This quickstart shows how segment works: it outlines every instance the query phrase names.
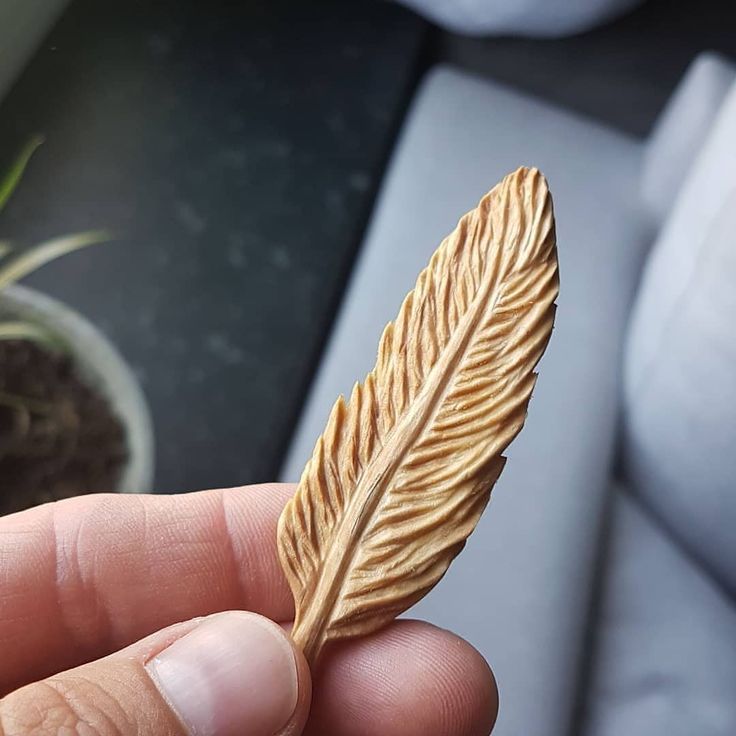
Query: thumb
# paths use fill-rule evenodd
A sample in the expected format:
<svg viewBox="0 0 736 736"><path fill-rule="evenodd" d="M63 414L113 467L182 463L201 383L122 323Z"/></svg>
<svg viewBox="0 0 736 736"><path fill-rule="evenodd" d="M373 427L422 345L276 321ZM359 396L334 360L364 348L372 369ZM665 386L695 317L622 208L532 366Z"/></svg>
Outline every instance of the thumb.
<svg viewBox="0 0 736 736"><path fill-rule="evenodd" d="M308 715L311 687L309 670L302 655L278 625L258 615L244 612L228 612L190 621L163 630L111 656L24 687L0 700L0 736L49 736L61 733L93 733L103 736L243 736L299 736Z"/></svg>

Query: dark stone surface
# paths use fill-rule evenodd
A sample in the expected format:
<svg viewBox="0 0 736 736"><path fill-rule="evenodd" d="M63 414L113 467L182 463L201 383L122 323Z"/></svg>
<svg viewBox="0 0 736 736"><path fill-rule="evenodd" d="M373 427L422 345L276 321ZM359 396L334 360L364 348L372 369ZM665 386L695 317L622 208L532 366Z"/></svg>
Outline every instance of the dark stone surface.
<svg viewBox="0 0 736 736"><path fill-rule="evenodd" d="M559 40L535 40L512 38L484 39L469 38L451 34L436 34L433 45L435 58L509 84L638 136L645 136L693 57L703 50L716 50L736 59L736 25L732 0L649 0L640 7L619 20L584 34Z"/></svg>
<svg viewBox="0 0 736 736"><path fill-rule="evenodd" d="M117 233L115 242L64 258L28 279L28 283L70 303L103 329L135 368L151 403L157 435L157 486L163 491L268 480L275 476L342 293L395 135L422 65L443 61L497 79L640 136L647 132L693 55L709 47L736 56L736 41L727 0L650 0L630 15L590 33L562 40L474 39L434 31L429 45L425 24L398 6L382 2L327 0L260 3L122 0L75 0L0 108L0 165L8 161L28 136L41 131L47 138L17 195L0 219L0 236L27 242L91 227L109 227Z"/></svg>
<svg viewBox="0 0 736 736"><path fill-rule="evenodd" d="M26 282L68 302L111 336L139 375L152 407L157 438L157 488L166 491L268 480L275 474L355 253L381 173L414 79L425 24L398 6L374 2L168 2L76 0L0 107L0 162L6 162L29 136L40 131L48 138L0 222L0 234L26 243L91 227L109 227L118 234L114 242L71 255L39 271Z"/></svg>

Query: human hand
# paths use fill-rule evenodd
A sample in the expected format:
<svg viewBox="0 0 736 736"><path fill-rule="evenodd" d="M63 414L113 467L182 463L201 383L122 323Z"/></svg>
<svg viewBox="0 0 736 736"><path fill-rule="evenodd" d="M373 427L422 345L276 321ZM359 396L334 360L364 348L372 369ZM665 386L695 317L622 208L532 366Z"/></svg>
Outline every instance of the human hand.
<svg viewBox="0 0 736 736"><path fill-rule="evenodd" d="M8 693L0 702L0 736L71 734L127 735L260 736L309 734L315 736L486 736L492 729L497 709L497 692L490 668L474 649L455 635L422 622L398 620L378 633L328 648L317 672L310 712L311 678L302 655L275 621L288 622L293 616L293 601L277 558L275 539L279 513L294 489L288 485L267 485L173 496L107 495L83 496L0 518L0 695Z"/></svg>

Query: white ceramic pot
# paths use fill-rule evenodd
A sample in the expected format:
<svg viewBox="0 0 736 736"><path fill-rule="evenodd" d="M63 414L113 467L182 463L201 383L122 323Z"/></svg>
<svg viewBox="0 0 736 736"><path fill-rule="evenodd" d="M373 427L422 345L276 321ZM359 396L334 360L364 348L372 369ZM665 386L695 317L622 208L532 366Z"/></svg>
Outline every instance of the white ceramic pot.
<svg viewBox="0 0 736 736"><path fill-rule="evenodd" d="M80 375L87 384L101 394L121 421L125 432L129 456L118 485L116 492L148 492L152 491L154 458L152 425L146 401L136 378L122 357L108 339L85 318L59 301L26 287L14 285L0 291L0 310L5 314L10 314L42 325L60 336L69 348Z"/></svg>

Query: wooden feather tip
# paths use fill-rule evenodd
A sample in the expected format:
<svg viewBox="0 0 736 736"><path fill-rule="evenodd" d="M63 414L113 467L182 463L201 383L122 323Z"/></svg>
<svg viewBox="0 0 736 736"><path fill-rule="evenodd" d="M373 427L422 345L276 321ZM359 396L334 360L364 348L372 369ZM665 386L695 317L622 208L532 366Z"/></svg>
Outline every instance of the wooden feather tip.
<svg viewBox="0 0 736 736"><path fill-rule="evenodd" d="M522 428L536 377L534 370L547 345L553 325L558 276L553 208L546 181L538 170L522 168L507 176L461 219L454 232L443 241L405 299L395 321L385 326L375 366L362 383L357 383L348 402L339 396L294 495L280 517L277 540L280 559L295 599L296 617L292 635L313 667L328 642L369 633L385 625L420 599L438 582L475 527L505 462L502 453Z"/></svg>

